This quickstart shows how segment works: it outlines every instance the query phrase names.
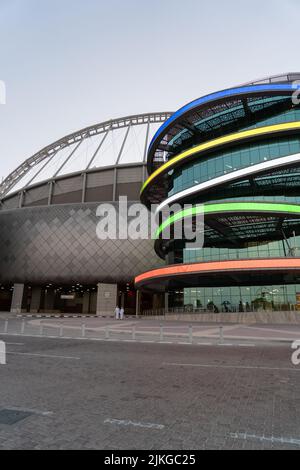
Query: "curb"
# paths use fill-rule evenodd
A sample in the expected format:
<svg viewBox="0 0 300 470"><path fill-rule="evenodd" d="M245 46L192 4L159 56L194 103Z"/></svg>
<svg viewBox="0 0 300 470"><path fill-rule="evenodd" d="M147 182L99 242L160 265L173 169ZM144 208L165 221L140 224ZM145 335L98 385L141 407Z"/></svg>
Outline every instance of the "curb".
<svg viewBox="0 0 300 470"><path fill-rule="evenodd" d="M109 316L105 315L87 315L79 314L71 315L73 314L68 315L62 314L61 315L57 314L20 314L16 315L16 318L35 318L39 319L44 318L50 319L48 318L57 318L55 319L62 318L90 318L88 319L104 318L115 319L114 315ZM135 319L138 317L131 315L132 316L129 315L124 318L126 319Z"/></svg>

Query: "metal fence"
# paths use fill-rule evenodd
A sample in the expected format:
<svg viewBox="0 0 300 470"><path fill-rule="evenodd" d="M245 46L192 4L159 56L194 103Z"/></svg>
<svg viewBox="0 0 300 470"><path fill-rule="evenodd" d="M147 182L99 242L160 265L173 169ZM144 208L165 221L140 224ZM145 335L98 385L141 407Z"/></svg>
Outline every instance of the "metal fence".
<svg viewBox="0 0 300 470"><path fill-rule="evenodd" d="M76 325L70 325L60 322L35 321L24 319L2 319L0 322L0 337L5 335L43 338L49 338L81 340L116 341L139 342L173 343L182 344L201 344L208 339L207 335L202 334L203 327L199 325L188 325L172 326L161 323L150 327L142 323L132 325L124 323L121 328L118 324L112 325L106 325L99 327L90 327L88 322L80 322ZM208 340L222 344L225 339L224 333L222 325L216 327L216 334Z"/></svg>

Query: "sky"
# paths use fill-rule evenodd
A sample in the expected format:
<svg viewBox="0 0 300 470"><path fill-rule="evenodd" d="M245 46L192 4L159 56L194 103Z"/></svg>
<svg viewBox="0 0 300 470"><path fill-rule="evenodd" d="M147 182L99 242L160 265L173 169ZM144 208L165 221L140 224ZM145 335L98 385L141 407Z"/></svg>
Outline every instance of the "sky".
<svg viewBox="0 0 300 470"><path fill-rule="evenodd" d="M0 0L0 80L6 83L6 105L0 104L0 175L1 179L38 150L69 133L104 120L133 114L158 111L174 111L186 103L207 93L273 74L300 71L299 56L299 24L300 0L104 0Z"/></svg>

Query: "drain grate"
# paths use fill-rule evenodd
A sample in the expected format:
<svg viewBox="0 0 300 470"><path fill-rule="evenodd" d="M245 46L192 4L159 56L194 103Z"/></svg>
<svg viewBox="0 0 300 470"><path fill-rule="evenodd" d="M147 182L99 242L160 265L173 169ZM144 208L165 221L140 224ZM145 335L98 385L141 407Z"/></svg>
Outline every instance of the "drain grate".
<svg viewBox="0 0 300 470"><path fill-rule="evenodd" d="M11 425L23 420L33 414L30 412L17 410L7 409L0 409L0 424Z"/></svg>

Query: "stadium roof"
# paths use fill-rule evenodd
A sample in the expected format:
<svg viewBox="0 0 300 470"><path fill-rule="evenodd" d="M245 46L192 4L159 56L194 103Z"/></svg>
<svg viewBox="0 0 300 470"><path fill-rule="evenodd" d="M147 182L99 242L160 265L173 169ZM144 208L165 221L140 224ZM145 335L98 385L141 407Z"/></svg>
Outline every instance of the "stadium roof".
<svg viewBox="0 0 300 470"><path fill-rule="evenodd" d="M153 136L163 122L171 116L171 112L163 112L159 113L150 113L131 116L106 121L80 130L62 138L44 148L25 161L0 184L0 198L29 187L43 181L51 180L61 176L75 173L92 171L99 168L146 162L147 148Z"/></svg>

